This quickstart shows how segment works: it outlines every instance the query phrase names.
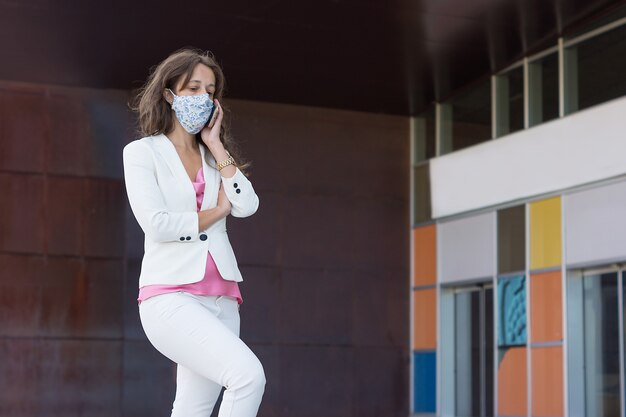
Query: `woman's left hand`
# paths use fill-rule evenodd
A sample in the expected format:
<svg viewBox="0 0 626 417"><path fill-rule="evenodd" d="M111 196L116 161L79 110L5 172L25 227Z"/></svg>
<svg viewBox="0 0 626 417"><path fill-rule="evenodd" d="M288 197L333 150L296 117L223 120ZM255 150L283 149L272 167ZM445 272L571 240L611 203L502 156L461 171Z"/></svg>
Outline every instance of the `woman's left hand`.
<svg viewBox="0 0 626 417"><path fill-rule="evenodd" d="M223 111L219 101L215 98L214 103L216 107L215 111L217 112L216 119L212 127L207 124L201 131L201 137L206 146L211 150L215 149L216 146L223 146L220 140L221 123L223 118Z"/></svg>

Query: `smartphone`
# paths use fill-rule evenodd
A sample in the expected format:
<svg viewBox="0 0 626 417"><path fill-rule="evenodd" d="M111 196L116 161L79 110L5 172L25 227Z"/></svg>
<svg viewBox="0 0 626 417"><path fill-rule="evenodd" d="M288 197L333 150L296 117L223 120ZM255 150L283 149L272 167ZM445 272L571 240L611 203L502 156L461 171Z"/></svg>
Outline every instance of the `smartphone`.
<svg viewBox="0 0 626 417"><path fill-rule="evenodd" d="M209 119L207 124L209 128L212 128L214 124L217 117L217 105L214 104L214 105L209 116Z"/></svg>

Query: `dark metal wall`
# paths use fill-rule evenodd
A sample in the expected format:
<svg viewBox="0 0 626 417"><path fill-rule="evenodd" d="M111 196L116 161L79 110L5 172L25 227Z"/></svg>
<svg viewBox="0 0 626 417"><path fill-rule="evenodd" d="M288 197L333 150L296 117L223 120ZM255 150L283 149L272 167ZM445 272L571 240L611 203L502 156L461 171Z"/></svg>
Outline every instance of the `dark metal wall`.
<svg viewBox="0 0 626 417"><path fill-rule="evenodd" d="M123 290L125 265L124 190L120 177L121 169L119 150L127 134L128 118L123 106L126 97L123 92L66 89L42 86L1 83L0 92L0 416L70 416L74 415L119 416L125 377L134 364L126 357L133 352L133 345L126 340Z"/></svg>
<svg viewBox="0 0 626 417"><path fill-rule="evenodd" d="M242 318L242 336L261 357L270 381L262 415L315 417L350 416L406 416L408 412L409 332L408 290L409 286L409 122L407 118L295 106L236 101L231 106L236 117L233 122L234 132L255 163L252 180L260 195L260 211L249 219L231 221L229 230L244 271Z"/></svg>
<svg viewBox="0 0 626 417"><path fill-rule="evenodd" d="M242 337L262 359L269 382L259 416L404 416L408 413L409 321L408 301L409 152L408 118L247 101L231 100L234 133L254 165L251 178L260 197L260 210L248 219L229 219L229 231L243 274ZM174 367L146 342L138 317L136 302L137 279L142 251L142 234L128 208L122 177L121 148L132 138L124 91L92 90L2 82L0 92L0 416L54 416L168 416L174 391Z"/></svg>

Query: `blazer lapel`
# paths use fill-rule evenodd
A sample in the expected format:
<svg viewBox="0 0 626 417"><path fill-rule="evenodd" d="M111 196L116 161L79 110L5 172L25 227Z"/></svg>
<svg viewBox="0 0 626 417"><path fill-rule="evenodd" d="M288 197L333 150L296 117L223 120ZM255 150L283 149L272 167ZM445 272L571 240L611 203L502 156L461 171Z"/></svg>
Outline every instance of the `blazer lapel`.
<svg viewBox="0 0 626 417"><path fill-rule="evenodd" d="M172 174L179 182L182 190L187 194L189 194L191 201L195 201L195 190L180 158L173 144L164 134L162 134L155 137L158 152L160 153L168 166Z"/></svg>

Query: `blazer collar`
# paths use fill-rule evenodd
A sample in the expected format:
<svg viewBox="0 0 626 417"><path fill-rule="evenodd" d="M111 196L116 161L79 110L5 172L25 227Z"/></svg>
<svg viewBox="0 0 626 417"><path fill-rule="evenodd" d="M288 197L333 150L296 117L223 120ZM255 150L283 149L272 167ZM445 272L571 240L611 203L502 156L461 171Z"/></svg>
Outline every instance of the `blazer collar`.
<svg viewBox="0 0 626 417"><path fill-rule="evenodd" d="M173 144L165 134L161 134L154 137L158 152L161 154L173 175L184 185L184 189L188 191L195 201L195 190L180 158ZM210 205L215 193L215 201L217 193L210 192L219 186L219 178L214 159L209 153L207 153L204 146L200 144L200 150L205 180L205 192L201 209L204 210Z"/></svg>
<svg viewBox="0 0 626 417"><path fill-rule="evenodd" d="M173 175L180 181L188 185L185 189L193 190L193 186L189 177L172 142L167 138L165 134L161 134L154 137L159 152L164 159Z"/></svg>

